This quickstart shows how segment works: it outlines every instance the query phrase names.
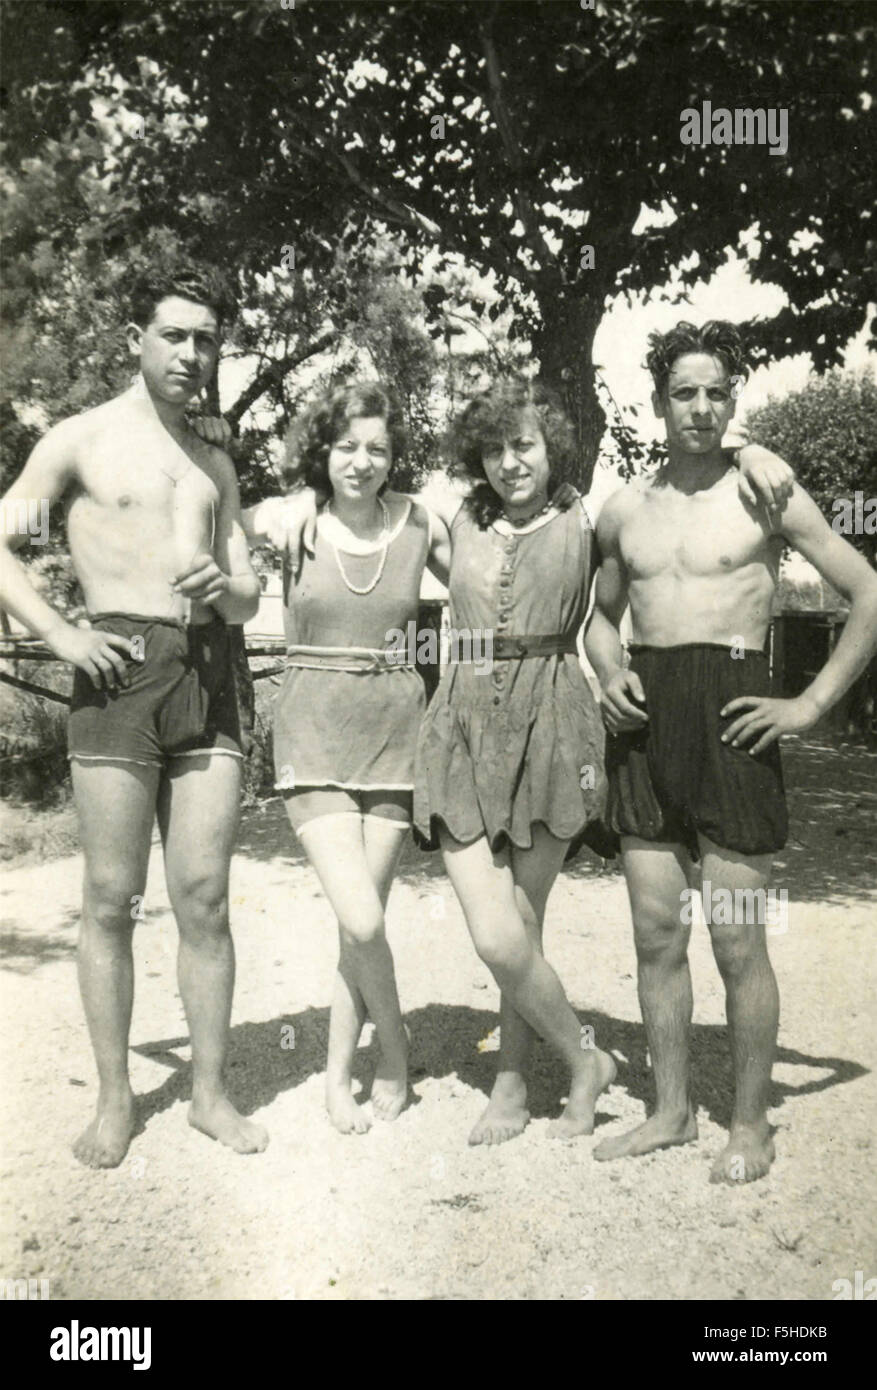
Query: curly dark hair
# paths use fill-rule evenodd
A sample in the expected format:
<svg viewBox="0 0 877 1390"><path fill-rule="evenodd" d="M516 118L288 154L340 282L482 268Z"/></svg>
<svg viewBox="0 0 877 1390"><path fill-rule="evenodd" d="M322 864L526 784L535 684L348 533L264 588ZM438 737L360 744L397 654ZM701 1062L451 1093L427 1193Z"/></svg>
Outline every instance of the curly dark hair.
<svg viewBox="0 0 877 1390"><path fill-rule="evenodd" d="M389 439L391 463L389 475L381 491L389 484L394 468L405 452L407 435L402 408L394 392L379 381L351 382L332 388L316 400L293 424L286 437L286 463L283 469L283 481L291 491L306 485L323 494L331 494L328 467L329 452L352 419L364 417L380 418L384 421Z"/></svg>
<svg viewBox="0 0 877 1390"><path fill-rule="evenodd" d="M132 322L143 328L149 324L159 303L167 297L176 296L210 308L216 316L221 329L234 319L237 307L233 292L225 276L215 267L180 257L155 259L134 273L127 298L127 310Z"/></svg>
<svg viewBox="0 0 877 1390"><path fill-rule="evenodd" d="M711 320L700 327L686 321L680 321L664 335L656 331L649 334L650 349L646 358L646 364L652 376L657 394L663 394L667 386L672 365L680 356L690 353L703 353L720 358L730 376L748 377L749 371L743 337L738 327L727 320Z"/></svg>
<svg viewBox="0 0 877 1390"><path fill-rule="evenodd" d="M452 424L448 442L452 452L451 473L470 482L472 487L466 504L483 530L502 513L502 501L489 482L484 469L483 456L488 448L502 444L519 426L521 414L529 409L535 413L546 447L551 469L548 487L549 498L553 496L558 487L575 473L575 434L555 392L542 383L520 377L500 378L468 404Z"/></svg>

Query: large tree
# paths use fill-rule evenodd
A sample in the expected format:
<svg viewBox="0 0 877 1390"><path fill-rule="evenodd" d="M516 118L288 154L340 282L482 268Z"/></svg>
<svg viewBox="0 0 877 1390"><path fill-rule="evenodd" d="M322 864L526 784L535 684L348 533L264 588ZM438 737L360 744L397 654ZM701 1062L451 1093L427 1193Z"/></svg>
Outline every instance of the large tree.
<svg viewBox="0 0 877 1390"><path fill-rule="evenodd" d="M789 303L774 319L753 325L757 354L764 360L807 349L819 370L835 362L877 292L872 199L877 113L866 93L872 74L875 26L870 6L741 0L636 0L585 8L574 0L413 0L397 3L253 0L246 4L155 0L77 4L8 0L9 155L14 171L53 140L69 140L68 198L42 234L49 244L64 238L83 211L76 185L84 161L126 204L100 234L111 250L139 236L156 219L214 255L256 272L278 266L286 246L317 276L329 273L341 246L350 256L388 226L402 236L413 268L430 252L458 258L489 276L516 309L514 331L532 342L544 375L561 389L576 420L582 446L582 480L587 483L605 423L594 385L593 340L610 296L649 292L676 271L681 289L716 270L732 249L745 257L752 278L781 286ZM689 146L680 141L681 113L706 99L715 106L781 108L788 112L789 150L777 158L763 146ZM95 115L123 109L130 113L96 165L74 141L93 132Z"/></svg>

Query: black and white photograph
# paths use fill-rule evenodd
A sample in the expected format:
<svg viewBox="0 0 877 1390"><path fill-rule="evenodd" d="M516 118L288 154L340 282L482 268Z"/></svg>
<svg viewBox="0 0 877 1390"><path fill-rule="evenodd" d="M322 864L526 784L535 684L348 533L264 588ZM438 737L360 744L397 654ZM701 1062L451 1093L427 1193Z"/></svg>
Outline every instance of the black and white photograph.
<svg viewBox="0 0 877 1390"><path fill-rule="evenodd" d="M864 1312L832 1305L877 1300L877 952L877 4L872 0L3 0L0 579L0 1288L4 1301L41 1306L23 1365L108 1362L154 1372L169 1361L159 1305L435 1301L675 1304L674 1363L833 1363L832 1315L863 1340ZM611 1323L618 1367L647 1353L624 1318Z"/></svg>

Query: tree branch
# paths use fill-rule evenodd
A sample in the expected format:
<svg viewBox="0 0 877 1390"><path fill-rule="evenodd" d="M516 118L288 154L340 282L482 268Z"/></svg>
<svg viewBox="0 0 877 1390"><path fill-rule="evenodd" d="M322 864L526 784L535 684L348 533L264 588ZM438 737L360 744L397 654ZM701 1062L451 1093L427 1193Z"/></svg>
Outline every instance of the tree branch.
<svg viewBox="0 0 877 1390"><path fill-rule="evenodd" d="M298 116L295 121L304 128L318 149L335 161L340 167L350 182L389 218L402 225L435 238L440 237L441 229L437 224L411 205L401 202L365 177L347 153L326 142L316 130Z"/></svg>
<svg viewBox="0 0 877 1390"><path fill-rule="evenodd" d="M515 136L512 123L503 94L500 64L490 29L490 22L481 22L480 29L490 92L488 103L495 120L506 155L508 164L514 176L514 202L531 249L545 269L556 264L556 260L542 234L532 201L523 188L525 165L520 145Z"/></svg>
<svg viewBox="0 0 877 1390"><path fill-rule="evenodd" d="M237 424L245 412L271 387L280 383L289 372L312 356L328 347L339 336L335 330L330 330L313 339L301 350L272 361L271 364L258 373L229 410L224 413L231 424Z"/></svg>
<svg viewBox="0 0 877 1390"><path fill-rule="evenodd" d="M319 132L297 114L295 120L309 140L307 145L296 144L296 149L305 157L313 159L316 150L333 160L350 183L369 200L375 210L390 222L431 238L447 249L455 251L466 260L471 256L471 248L464 240L455 237L411 204L401 202L390 193L364 176L350 156L324 140ZM535 286L538 276L512 258L497 256L492 250L484 249L482 253L485 262L499 272L530 286Z"/></svg>

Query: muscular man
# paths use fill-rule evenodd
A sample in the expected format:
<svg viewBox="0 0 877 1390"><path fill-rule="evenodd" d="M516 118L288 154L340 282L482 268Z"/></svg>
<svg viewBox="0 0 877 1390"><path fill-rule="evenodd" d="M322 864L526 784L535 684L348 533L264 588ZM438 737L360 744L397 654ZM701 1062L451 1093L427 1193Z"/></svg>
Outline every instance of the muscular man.
<svg viewBox="0 0 877 1390"><path fill-rule="evenodd" d="M78 1158L90 1167L116 1167L125 1155L136 1121L126 1057L133 997L132 931L142 904L153 822L158 814L169 894L179 929L178 979L193 1048L193 1092L189 1123L240 1152L261 1151L268 1136L234 1109L222 1084L233 988L234 956L228 921L228 874L238 817L242 754L225 623L240 624L256 612L259 590L242 530L236 475L227 454L202 442L188 427L183 411L212 375L231 301L219 276L194 266L147 272L134 291L127 337L141 374L134 388L102 406L57 424L38 444L0 508L35 499L64 500L72 561L84 594L91 626L72 627L39 596L12 550L11 528L0 521L0 604L76 669L68 735L72 781L85 859L84 897L78 956L80 986L99 1076L97 1115L73 1147Z"/></svg>
<svg viewBox="0 0 877 1390"><path fill-rule="evenodd" d="M809 730L864 669L877 645L877 577L863 558L832 530L806 492L795 483L788 501L775 511L743 500L720 440L736 406L734 384L747 376L742 341L733 324L713 321L700 329L682 322L666 335L652 334L648 365L654 378L653 406L667 429L668 461L655 476L627 486L608 500L597 523L601 562L586 649L600 680L607 730L608 820L620 834L638 958L638 988L656 1085L657 1108L642 1126L596 1147L598 1160L639 1154L696 1139L697 1129L689 1091L688 1042L693 1000L686 952L691 911L688 887L692 856L700 856L704 886L731 891L735 921L718 911L710 927L714 954L725 988L735 1090L729 1141L712 1167L712 1181L750 1181L766 1174L775 1152L765 1112L778 1023L778 992L765 944L765 923L735 905L756 903L769 878L771 855L785 844L787 825L778 743L781 735ZM795 546L852 604L848 620L830 660L805 691L794 699L771 699L765 643L783 544ZM618 625L629 602L633 627L630 668L624 669Z"/></svg>

